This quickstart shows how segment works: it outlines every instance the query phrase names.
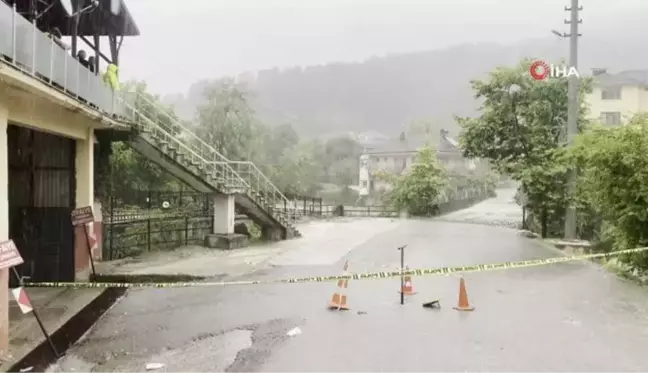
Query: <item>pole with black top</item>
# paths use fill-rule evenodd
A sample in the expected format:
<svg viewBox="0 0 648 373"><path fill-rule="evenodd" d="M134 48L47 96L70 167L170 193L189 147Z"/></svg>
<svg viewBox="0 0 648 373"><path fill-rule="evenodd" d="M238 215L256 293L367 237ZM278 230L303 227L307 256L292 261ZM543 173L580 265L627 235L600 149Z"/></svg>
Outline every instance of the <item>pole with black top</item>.
<svg viewBox="0 0 648 373"><path fill-rule="evenodd" d="M400 290L401 288L400 295L400 304L404 306L404 290L403 292L404 284L404 273L403 275L405 261L404 260L404 250L407 245L405 245L398 248L401 254L400 265L400 274L401 272L400 279L401 283Z"/></svg>

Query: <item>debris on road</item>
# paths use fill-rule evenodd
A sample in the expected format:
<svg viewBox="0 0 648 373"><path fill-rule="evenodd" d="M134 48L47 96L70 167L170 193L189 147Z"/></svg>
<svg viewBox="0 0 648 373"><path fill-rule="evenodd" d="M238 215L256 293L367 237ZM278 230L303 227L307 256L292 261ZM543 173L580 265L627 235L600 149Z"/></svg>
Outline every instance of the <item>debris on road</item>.
<svg viewBox="0 0 648 373"><path fill-rule="evenodd" d="M365 311L357 311L357 314L360 315L365 315L368 313Z"/></svg>
<svg viewBox="0 0 648 373"><path fill-rule="evenodd" d="M162 368L165 367L165 364L161 363L147 363L146 366L146 370L148 371L153 370L157 370Z"/></svg>
<svg viewBox="0 0 648 373"><path fill-rule="evenodd" d="M528 230L519 230L518 233L519 236L530 238L538 238L539 236L538 234Z"/></svg>
<svg viewBox="0 0 648 373"><path fill-rule="evenodd" d="M421 305L425 308L440 308L440 303L438 299L422 304L424 305Z"/></svg>
<svg viewBox="0 0 648 373"><path fill-rule="evenodd" d="M286 333L286 335L290 337L294 336L299 335L302 333L301 329L299 327L295 327Z"/></svg>

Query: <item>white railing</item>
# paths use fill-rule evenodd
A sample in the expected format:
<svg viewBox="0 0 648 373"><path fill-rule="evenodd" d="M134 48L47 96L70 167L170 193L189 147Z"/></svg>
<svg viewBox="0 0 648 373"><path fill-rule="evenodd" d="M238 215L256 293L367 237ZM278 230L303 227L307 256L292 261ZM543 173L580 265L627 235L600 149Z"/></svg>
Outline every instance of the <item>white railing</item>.
<svg viewBox="0 0 648 373"><path fill-rule="evenodd" d="M122 92L123 97L128 97L128 102L137 102L141 103L136 110L128 104L124 103L130 111L134 111L136 115L127 115L140 123L144 122L145 127L158 126L162 123L170 122L172 127L162 131L169 140L178 143L182 148L190 149L191 153L205 161L217 169L219 173L226 174L225 180L250 188L263 196L273 213L279 213L295 221L298 214L293 212L299 209L295 202L288 199L251 161L231 161L198 136L160 105L135 92ZM139 108L152 108L142 113ZM171 131L180 132L172 136L168 136ZM277 205L285 206L280 209L275 209Z"/></svg>
<svg viewBox="0 0 648 373"><path fill-rule="evenodd" d="M11 7L0 0L0 61L16 68L24 73L32 76L80 101L110 115L124 116L124 108L117 100L113 100L113 91L103 83L103 79L82 65L49 37L17 12L15 6Z"/></svg>

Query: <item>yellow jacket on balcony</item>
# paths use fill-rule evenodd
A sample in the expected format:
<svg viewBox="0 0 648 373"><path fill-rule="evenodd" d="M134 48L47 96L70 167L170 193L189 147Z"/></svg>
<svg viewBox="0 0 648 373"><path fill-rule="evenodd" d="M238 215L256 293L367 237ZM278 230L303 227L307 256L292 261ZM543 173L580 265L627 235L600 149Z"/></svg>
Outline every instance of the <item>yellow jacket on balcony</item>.
<svg viewBox="0 0 648 373"><path fill-rule="evenodd" d="M119 82L118 75L119 69L117 68L119 67L114 64L109 64L107 68L107 70L103 77L104 82L114 91L119 89Z"/></svg>

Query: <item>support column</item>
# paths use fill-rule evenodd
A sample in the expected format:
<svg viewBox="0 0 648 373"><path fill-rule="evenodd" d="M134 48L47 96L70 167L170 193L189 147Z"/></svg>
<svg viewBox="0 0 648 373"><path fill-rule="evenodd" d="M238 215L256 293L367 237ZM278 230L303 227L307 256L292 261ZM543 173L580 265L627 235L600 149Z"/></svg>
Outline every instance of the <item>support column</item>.
<svg viewBox="0 0 648 373"><path fill-rule="evenodd" d="M247 236L234 233L235 217L235 194L218 194L214 196L214 211L213 234L205 236L205 246L210 248L231 249L243 247L247 245Z"/></svg>
<svg viewBox="0 0 648 373"><path fill-rule="evenodd" d="M8 191L8 143L7 139L8 109L0 103L0 243L9 239L9 214ZM9 280L9 269L2 269L0 272L0 357L4 357L8 354L9 336L9 298L8 294Z"/></svg>
<svg viewBox="0 0 648 373"><path fill-rule="evenodd" d="M214 197L214 215L213 234L234 234L235 212L235 206L234 195L219 194Z"/></svg>
<svg viewBox="0 0 648 373"><path fill-rule="evenodd" d="M263 227L262 230L262 235L265 240L272 241L279 241L282 239L283 233L283 229L279 227Z"/></svg>
<svg viewBox="0 0 648 373"><path fill-rule="evenodd" d="M94 206L94 130L89 128L85 139L76 141L76 154L75 158L76 178L76 191L75 208L90 206ZM88 244L83 225L75 227L75 244L74 248L75 268L75 276L76 280L88 280L90 273L90 257L88 253ZM94 231L94 225L87 230L91 233ZM95 215L98 212L94 211Z"/></svg>

